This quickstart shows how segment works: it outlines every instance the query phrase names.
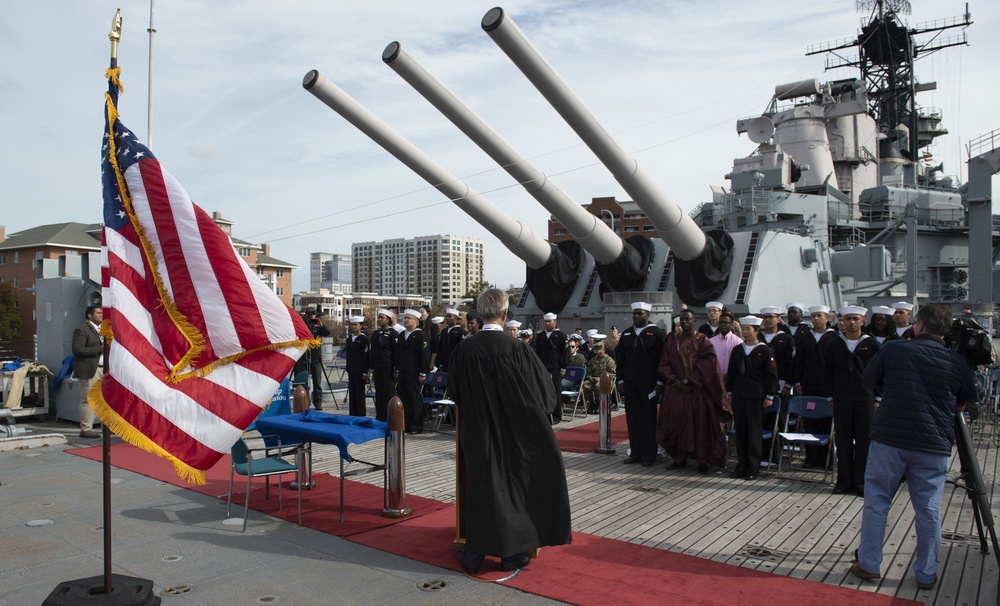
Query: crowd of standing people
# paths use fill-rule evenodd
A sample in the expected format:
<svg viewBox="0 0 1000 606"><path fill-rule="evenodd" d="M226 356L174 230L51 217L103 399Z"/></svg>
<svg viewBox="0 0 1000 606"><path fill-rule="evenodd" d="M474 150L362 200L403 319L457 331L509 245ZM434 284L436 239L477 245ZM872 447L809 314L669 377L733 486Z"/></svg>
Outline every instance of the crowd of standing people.
<svg viewBox="0 0 1000 606"><path fill-rule="evenodd" d="M398 394L404 405L407 434L422 433L424 424L421 386L430 371L449 372L448 393L468 416L459 433L469 475L469 536L461 565L473 574L487 554L500 557L505 571L523 567L537 546L569 543L569 514L565 475L551 426L561 422L563 381L569 366L586 369L581 388L588 407L594 411L598 381L605 372L612 376L624 405L630 449L623 463L650 466L669 455L667 470L683 469L692 461L703 475L725 466L727 429L735 442L737 462L730 476L755 481L760 468L771 463L761 435L764 415L780 413L774 402L797 395L814 397L831 409L836 460L834 493L866 496L861 541L851 573L865 579L878 578L887 511L901 478L906 478L917 517L918 549L913 567L922 588L934 585L941 530L938 510L954 434L954 413L977 398L968 363L943 343L953 318L945 305L924 305L911 325L914 305L901 301L887 307L844 306L833 317L830 307L793 302L738 318L720 302L709 302L701 326L692 310L682 308L667 331L649 320L653 305L640 301L631 304L633 324L619 334L615 326L607 336L594 329L563 333L555 313L544 314L537 332L508 317L505 293L492 289L479 297L482 308L465 316L449 307L443 317L429 318L430 308L404 310L401 326L394 311L378 309L376 330L365 336L362 316L351 317L346 350L350 415L364 415L365 383L374 385L376 419L386 420L388 399ZM827 447L810 446L805 449L805 467L824 467L831 458ZM509 489L513 480L535 484L534 493L551 495L544 505ZM801 419L803 432L830 433L830 419Z"/></svg>

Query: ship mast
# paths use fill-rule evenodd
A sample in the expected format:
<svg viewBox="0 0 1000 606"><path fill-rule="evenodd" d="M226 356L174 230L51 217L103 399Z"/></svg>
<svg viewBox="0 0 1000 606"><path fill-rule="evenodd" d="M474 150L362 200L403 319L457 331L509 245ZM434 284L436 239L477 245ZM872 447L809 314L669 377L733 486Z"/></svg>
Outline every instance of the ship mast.
<svg viewBox="0 0 1000 606"><path fill-rule="evenodd" d="M900 15L908 15L911 11L910 0L856 0L857 11L870 13L867 24L862 26L856 38L811 45L805 55L828 53L825 70L847 67L858 67L867 90L870 115L874 118L883 137L880 152L881 158L902 157L909 161L912 182L917 185L919 149L929 145L935 137L947 134L946 130L936 128L937 120L931 121L922 130L915 98L917 92L936 89L936 83L917 83L914 74L914 64L917 59L948 47L968 44L965 30L972 22L967 3L964 15L932 21L909 28L901 22ZM958 35L941 38L940 33L955 28L962 30ZM845 56L837 51L857 49L856 56ZM917 36L932 34L928 41L921 43Z"/></svg>

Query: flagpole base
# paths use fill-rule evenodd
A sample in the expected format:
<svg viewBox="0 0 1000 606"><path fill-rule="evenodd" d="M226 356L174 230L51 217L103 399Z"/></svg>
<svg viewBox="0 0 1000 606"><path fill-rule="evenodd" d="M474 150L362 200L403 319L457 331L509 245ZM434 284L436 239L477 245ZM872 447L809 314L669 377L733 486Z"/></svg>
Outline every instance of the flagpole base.
<svg viewBox="0 0 1000 606"><path fill-rule="evenodd" d="M410 516L412 512L411 508L407 507L400 510L384 508L381 514L383 517L396 519Z"/></svg>
<svg viewBox="0 0 1000 606"><path fill-rule="evenodd" d="M62 582L53 590L41 605L46 606L161 606L161 598L153 593L153 581L116 574L112 574L112 591L105 594L105 580L104 575Z"/></svg>

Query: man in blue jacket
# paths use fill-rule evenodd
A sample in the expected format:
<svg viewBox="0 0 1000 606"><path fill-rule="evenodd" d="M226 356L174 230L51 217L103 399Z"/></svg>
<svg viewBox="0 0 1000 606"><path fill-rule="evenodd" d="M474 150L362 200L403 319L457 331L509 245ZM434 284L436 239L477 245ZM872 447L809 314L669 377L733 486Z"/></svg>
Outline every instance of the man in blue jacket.
<svg viewBox="0 0 1000 606"><path fill-rule="evenodd" d="M965 402L976 402L977 396L970 365L958 354L945 346L944 337L952 326L952 316L948 307L936 303L920 307L913 326L915 337L911 340L887 341L865 369L865 379L872 390L881 391L882 398L875 415L870 435L871 441L865 476L865 499L859 551L850 572L862 579L879 579L888 509L901 478L905 477L914 510L917 544L913 567L919 589L932 589L937 581L937 560L941 544L940 504L954 438L955 414L964 409Z"/></svg>

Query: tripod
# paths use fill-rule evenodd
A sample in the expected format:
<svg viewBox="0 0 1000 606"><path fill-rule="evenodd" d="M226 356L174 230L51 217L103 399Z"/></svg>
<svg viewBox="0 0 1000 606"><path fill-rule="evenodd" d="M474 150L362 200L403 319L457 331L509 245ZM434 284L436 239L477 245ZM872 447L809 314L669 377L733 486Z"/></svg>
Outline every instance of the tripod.
<svg viewBox="0 0 1000 606"><path fill-rule="evenodd" d="M988 530L992 541L995 557L1000 565L1000 548L991 511L989 498L973 447L966 422L964 413L958 413L956 417L955 429L956 441L961 467L959 476L954 480L947 480L953 485L966 491L967 495L971 501L980 542L980 552L985 555L990 553L984 532L984 527Z"/></svg>

